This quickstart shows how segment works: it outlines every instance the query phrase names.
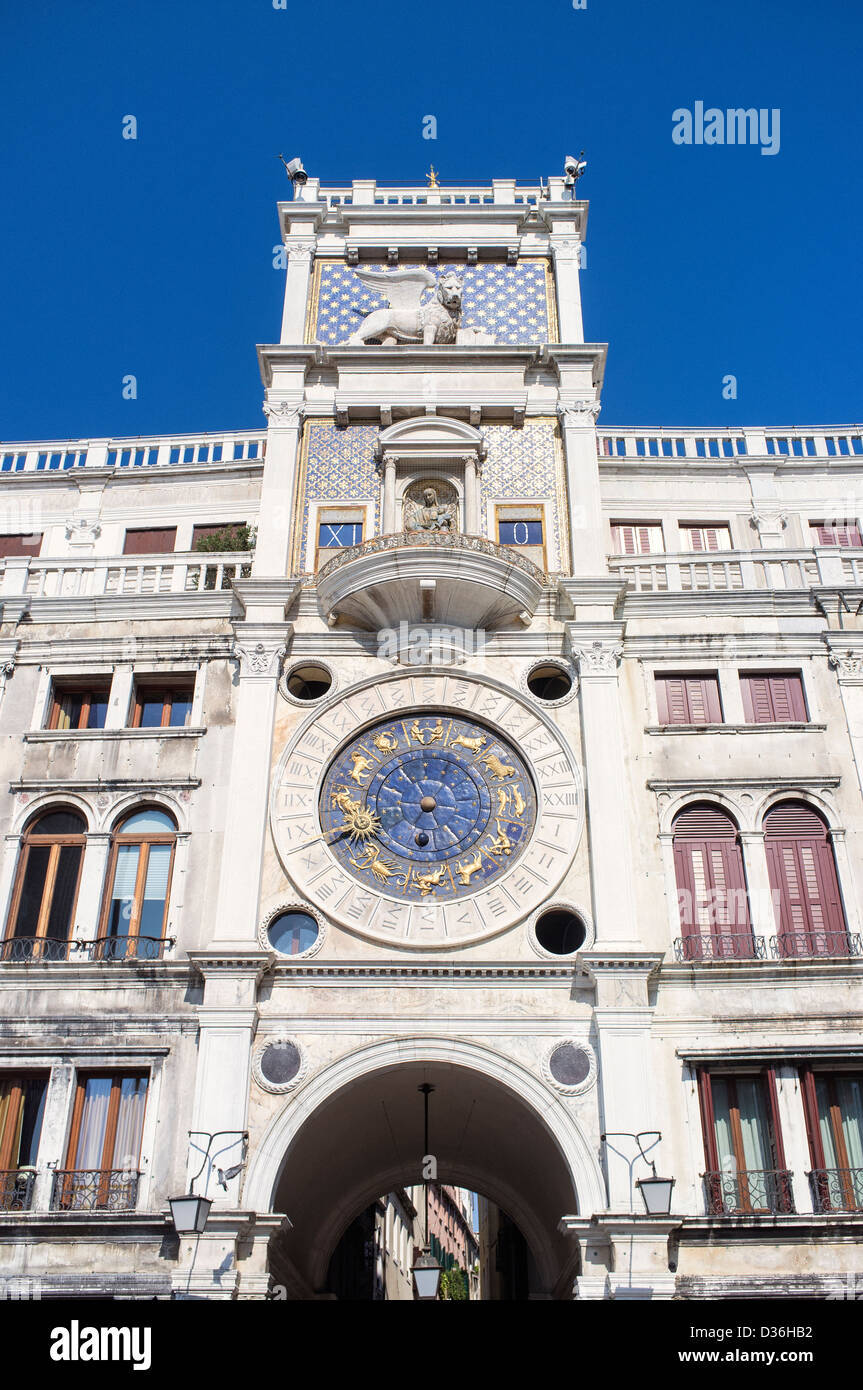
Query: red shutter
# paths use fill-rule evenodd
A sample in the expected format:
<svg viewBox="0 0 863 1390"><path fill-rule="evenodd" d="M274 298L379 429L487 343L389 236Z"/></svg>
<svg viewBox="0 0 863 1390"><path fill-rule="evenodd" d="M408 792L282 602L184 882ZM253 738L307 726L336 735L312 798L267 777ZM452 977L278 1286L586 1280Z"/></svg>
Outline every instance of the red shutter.
<svg viewBox="0 0 863 1390"><path fill-rule="evenodd" d="M24 555L38 556L41 548L42 534L28 533L26 534L12 534L0 535L0 557L26 556Z"/></svg>
<svg viewBox="0 0 863 1390"><path fill-rule="evenodd" d="M706 1167L709 1172L717 1172L719 1168L719 1162L716 1138L715 1117L712 1096L711 1080L709 1072L703 1069L698 1070L698 1081L699 1099L705 1150Z"/></svg>
<svg viewBox="0 0 863 1390"><path fill-rule="evenodd" d="M722 723L722 714L719 693L718 678L711 676L702 681L708 723Z"/></svg>
<svg viewBox="0 0 863 1390"><path fill-rule="evenodd" d="M770 674L766 675L745 675L741 677L744 709L747 722L760 723L783 722L806 722L807 714L801 678L798 674Z"/></svg>
<svg viewBox="0 0 863 1390"><path fill-rule="evenodd" d="M816 533L817 543L821 545L832 545L837 543L831 527L818 524L813 527Z"/></svg>
<svg viewBox="0 0 863 1390"><path fill-rule="evenodd" d="M843 945L846 929L832 846L824 822L805 803L783 803L769 812L764 821L768 869L771 885L779 900L779 930L793 937L785 944L785 953L794 954L824 951L828 954L837 953Z"/></svg>
<svg viewBox="0 0 863 1390"><path fill-rule="evenodd" d="M701 803L689 807L677 816L673 826L675 866L683 935L742 936L733 946L735 954L751 955L751 932L743 861L735 824L721 808ZM722 948L731 954L732 946L730 942Z"/></svg>
<svg viewBox="0 0 863 1390"><path fill-rule="evenodd" d="M689 538L690 548L693 552L698 551L702 551L704 547L702 535L700 528L694 527L687 528Z"/></svg>
<svg viewBox="0 0 863 1390"><path fill-rule="evenodd" d="M744 676L742 687L744 709L746 721L752 723L774 723L773 707L768 678L760 676Z"/></svg>
<svg viewBox="0 0 863 1390"><path fill-rule="evenodd" d="M685 724L690 722L685 680L681 678L661 677L657 679L660 722L664 724Z"/></svg>
<svg viewBox="0 0 863 1390"><path fill-rule="evenodd" d="M817 524L811 528L816 532L818 544L845 547L860 547L863 543L858 525L854 522L829 525Z"/></svg>
<svg viewBox="0 0 863 1390"><path fill-rule="evenodd" d="M176 527L166 528L131 529L126 531L124 543L124 554L152 554L169 553L174 550L176 539Z"/></svg>

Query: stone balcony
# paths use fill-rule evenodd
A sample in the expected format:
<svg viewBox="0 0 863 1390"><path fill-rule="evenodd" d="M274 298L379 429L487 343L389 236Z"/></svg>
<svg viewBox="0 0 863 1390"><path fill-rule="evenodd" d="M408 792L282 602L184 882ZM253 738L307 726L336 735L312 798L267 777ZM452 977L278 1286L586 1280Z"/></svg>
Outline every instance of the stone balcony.
<svg viewBox="0 0 863 1390"><path fill-rule="evenodd" d="M609 566L612 572L628 582L633 593L696 592L737 592L757 590L799 590L863 585L863 548L816 547L811 549L790 549L660 553L609 557Z"/></svg>
<svg viewBox="0 0 863 1390"><path fill-rule="evenodd" d="M518 622L529 625L548 582L545 574L515 550L474 535L404 532L382 536L339 552L317 574L317 595L320 611L332 627L340 618L369 631L398 627L399 622L440 624L453 627L490 629Z"/></svg>

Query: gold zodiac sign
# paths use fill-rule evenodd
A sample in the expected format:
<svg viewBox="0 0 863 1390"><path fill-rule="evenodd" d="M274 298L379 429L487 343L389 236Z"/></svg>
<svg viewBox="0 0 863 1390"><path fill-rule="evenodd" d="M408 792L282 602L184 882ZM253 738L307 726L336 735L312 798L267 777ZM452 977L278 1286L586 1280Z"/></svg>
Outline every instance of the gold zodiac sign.
<svg viewBox="0 0 863 1390"><path fill-rule="evenodd" d="M421 729L416 718L413 722L410 732L412 738L423 746L427 746L435 742L443 739L444 732L442 723L439 717L437 723L431 730L427 727ZM423 736L427 734L429 735L428 740Z"/></svg>
<svg viewBox="0 0 863 1390"><path fill-rule="evenodd" d="M342 811L344 818L343 824L334 828L329 834L349 831L349 842L359 841L363 842L378 834L380 827L380 820L373 812L351 797L346 786L341 786L331 794L331 803Z"/></svg>
<svg viewBox="0 0 863 1390"><path fill-rule="evenodd" d="M398 881L401 877L405 883L408 875L403 873L399 874L396 870L392 860L384 857L379 846L374 844L364 845L365 859L359 860L350 856L350 863L356 868L360 870L370 869L377 880L385 884L391 879Z"/></svg>
<svg viewBox="0 0 863 1390"><path fill-rule="evenodd" d="M355 750L349 755L353 765L352 771L349 774L352 780L359 786L363 786L363 773L370 771L374 768L374 761L365 757L361 751Z"/></svg>
<svg viewBox="0 0 863 1390"><path fill-rule="evenodd" d="M521 794L520 789L518 785L512 787L497 787L498 809L498 815L502 816L506 813L511 798L514 817L519 818L526 809L526 803Z"/></svg>
<svg viewBox="0 0 863 1390"><path fill-rule="evenodd" d="M510 777L515 775L517 770L514 766L502 763L497 754L490 752L481 759L482 764L487 767L494 776L499 779Z"/></svg>
<svg viewBox="0 0 863 1390"><path fill-rule="evenodd" d="M453 747L459 745L464 747L471 751L476 755L487 742L487 737L480 735L473 737L469 737L459 734L456 738L451 741L450 746Z"/></svg>
<svg viewBox="0 0 863 1390"><path fill-rule="evenodd" d="M415 880L421 891L422 896L426 896L439 886L444 878L446 870L446 866L441 863L438 867L423 874L415 873Z"/></svg>
<svg viewBox="0 0 863 1390"><path fill-rule="evenodd" d="M385 732L380 732L371 739L372 743L381 753L387 753L395 751L398 747L398 741L396 737L389 733Z"/></svg>
<svg viewBox="0 0 863 1390"><path fill-rule="evenodd" d="M472 861L457 864L456 868L460 881L462 885L469 885L471 876L481 869L481 854L478 849Z"/></svg>
<svg viewBox="0 0 863 1390"><path fill-rule="evenodd" d="M492 856L499 855L510 855L513 847L512 842L507 835L503 827L500 819L496 819L498 833L496 838L492 840L487 852Z"/></svg>

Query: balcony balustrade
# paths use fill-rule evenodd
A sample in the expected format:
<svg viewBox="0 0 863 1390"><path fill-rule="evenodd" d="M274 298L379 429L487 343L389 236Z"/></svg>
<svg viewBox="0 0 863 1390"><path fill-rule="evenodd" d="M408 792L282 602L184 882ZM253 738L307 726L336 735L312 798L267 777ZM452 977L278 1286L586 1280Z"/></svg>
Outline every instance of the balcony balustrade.
<svg viewBox="0 0 863 1390"><path fill-rule="evenodd" d="M197 435L161 436L134 438L106 438L91 440L35 441L3 444L0 448L0 472L64 472L69 470L107 468L117 470L156 469L262 461L265 453L266 435L258 430Z"/></svg>
<svg viewBox="0 0 863 1390"><path fill-rule="evenodd" d="M765 939L748 932L719 932L701 935L689 935L676 939L674 943L675 960L682 963L714 961L765 959L767 954Z"/></svg>
<svg viewBox="0 0 863 1390"><path fill-rule="evenodd" d="M340 615L369 630L397 627L401 621L443 624L458 627L487 629L517 621L529 623L548 581L544 573L514 549L491 542L484 537L457 533L403 532L379 536L360 545L340 550L317 574L317 596L322 613L332 624Z"/></svg>
<svg viewBox="0 0 863 1390"><path fill-rule="evenodd" d="M32 1204L36 1173L33 1168L21 1168L21 1169L0 1171L0 1212L28 1211Z"/></svg>
<svg viewBox="0 0 863 1390"><path fill-rule="evenodd" d="M714 592L727 593L771 589L794 590L841 584L863 585L863 550L856 548L825 547L816 549L747 550L712 552L668 552L660 554L613 556L608 559L610 569L628 582L635 593L694 592Z"/></svg>
<svg viewBox="0 0 863 1390"><path fill-rule="evenodd" d="M125 1170L58 1170L54 1171L51 1201L51 1211L132 1211L136 1207L140 1173L136 1171Z"/></svg>
<svg viewBox="0 0 863 1390"><path fill-rule="evenodd" d="M725 1172L708 1172L703 1175L708 1215L731 1216L761 1214L789 1214L794 1212L792 1173L788 1170L737 1170Z"/></svg>
<svg viewBox="0 0 863 1390"><path fill-rule="evenodd" d="M204 593L228 590L235 579L248 577L251 572L252 556L249 552L203 555L199 552L169 554L162 557L89 557L85 559L51 558L18 559L3 566L0 594L25 593L36 599L71 599L83 597L119 597L139 595Z"/></svg>
<svg viewBox="0 0 863 1390"><path fill-rule="evenodd" d="M819 1213L859 1211L863 1209L863 1168L838 1168L836 1169L814 1169L808 1175L811 1187L814 1209Z"/></svg>
<svg viewBox="0 0 863 1390"><path fill-rule="evenodd" d="M45 937L11 937L0 943L0 962L15 964L96 961L112 962L121 961L150 961L162 959L175 943L174 937L139 936L110 936L89 940L67 940Z"/></svg>
<svg viewBox="0 0 863 1390"><path fill-rule="evenodd" d="M843 958L860 956L863 951L863 943L859 934L854 934L841 930L815 931L786 932L770 938L771 953L778 959L809 959L821 957L836 957Z"/></svg>

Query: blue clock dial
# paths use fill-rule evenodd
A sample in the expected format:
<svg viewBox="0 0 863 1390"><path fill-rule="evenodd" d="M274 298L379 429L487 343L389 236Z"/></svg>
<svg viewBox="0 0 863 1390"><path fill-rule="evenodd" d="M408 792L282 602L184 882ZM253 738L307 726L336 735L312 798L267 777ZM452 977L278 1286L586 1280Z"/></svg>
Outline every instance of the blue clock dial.
<svg viewBox="0 0 863 1390"><path fill-rule="evenodd" d="M389 720L366 731L341 750L327 772L321 793L320 812L325 841L344 868L370 885L407 899L453 899L486 887L517 860L529 840L537 812L533 781L523 760L510 743L480 724L441 713Z"/></svg>

